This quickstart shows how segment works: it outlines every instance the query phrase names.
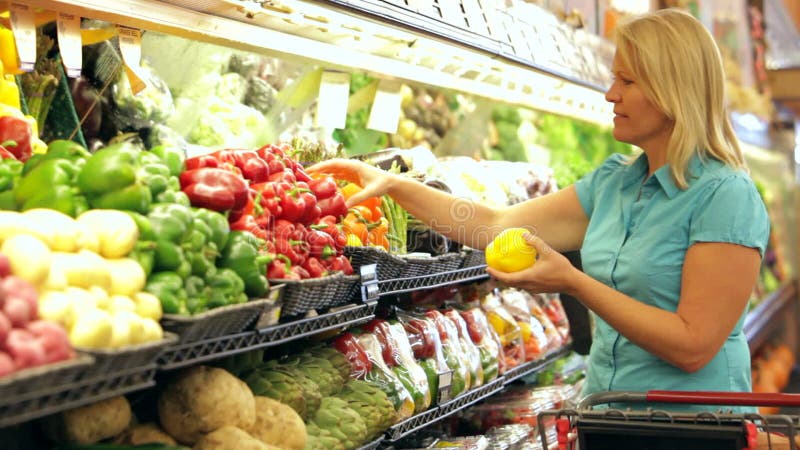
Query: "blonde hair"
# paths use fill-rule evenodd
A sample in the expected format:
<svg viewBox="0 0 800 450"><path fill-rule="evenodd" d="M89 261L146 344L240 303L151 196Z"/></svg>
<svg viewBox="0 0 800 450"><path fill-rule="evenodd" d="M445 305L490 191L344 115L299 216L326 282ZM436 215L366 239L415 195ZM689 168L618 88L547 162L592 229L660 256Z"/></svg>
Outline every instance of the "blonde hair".
<svg viewBox="0 0 800 450"><path fill-rule="evenodd" d="M664 9L632 18L620 24L614 32L618 55L633 74L646 95L674 124L668 147L667 161L670 165L672 177L678 187L685 190L688 186L687 171L690 159L696 153L703 159L710 157L719 160L732 167L746 169L746 164L729 120L725 105L725 78L721 54L712 36L701 23L689 14L676 9Z"/></svg>

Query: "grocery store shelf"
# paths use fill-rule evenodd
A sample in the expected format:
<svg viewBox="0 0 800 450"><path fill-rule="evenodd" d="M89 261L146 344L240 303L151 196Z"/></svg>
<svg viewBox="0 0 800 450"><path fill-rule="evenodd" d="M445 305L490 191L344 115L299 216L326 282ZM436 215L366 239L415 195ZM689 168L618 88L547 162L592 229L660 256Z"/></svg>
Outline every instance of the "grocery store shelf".
<svg viewBox="0 0 800 450"><path fill-rule="evenodd" d="M379 296L385 296L392 295L424 289L432 289L448 285L481 280L488 279L485 265L480 265L454 270L428 274L412 277L383 280L378 280L379 292Z"/></svg>
<svg viewBox="0 0 800 450"><path fill-rule="evenodd" d="M569 352L569 345L549 353L542 358L517 366L491 382L463 394L451 400L434 407L422 413L413 416L389 428L386 433L386 440L391 442L399 440L418 430L431 425L451 415L501 391L509 383L524 376L534 373L542 369L557 359Z"/></svg>
<svg viewBox="0 0 800 450"><path fill-rule="evenodd" d="M783 285L778 289L770 294L763 300L751 311L746 316L743 328L746 337L750 348L751 354L755 354L762 346L781 325L780 316L786 312L788 308L796 302L797 294L795 283L791 282Z"/></svg>
<svg viewBox="0 0 800 450"><path fill-rule="evenodd" d="M0 409L0 428L6 427L99 401L119 395L144 389L155 385L154 377L156 370L155 364L151 364L145 367L136 367L110 374L96 371L87 372L85 376L77 380L61 384L39 386L40 389L12 396L11 401L4 402Z"/></svg>
<svg viewBox="0 0 800 450"><path fill-rule="evenodd" d="M374 316L375 304L368 304L350 305L340 309L313 317L265 328L261 330L239 333L181 344L171 347L158 358L159 369L166 370L171 370L232 355L257 349L279 345L315 334L335 329L351 326L371 320Z"/></svg>
<svg viewBox="0 0 800 450"><path fill-rule="evenodd" d="M559 54L558 61L582 61L594 52L562 35L556 42L552 30L540 30L551 41L544 41L525 24L517 23L513 30L520 30L514 43L505 32L505 41L483 39L483 46L453 37L445 39L408 25L408 19L401 26L396 19L391 22L348 10L340 10L331 3L322 4L288 0L280 3L286 8L260 7L261 3L238 0L172 0L168 1L124 0L28 0L32 6L106 21L130 27L159 32L293 60L312 61L330 69L365 71L384 78L395 78L454 90L516 105L526 106L604 125L611 124L611 107L604 99L602 84L591 83L561 67L534 61L533 54ZM501 23L503 28L516 22L513 16L507 15ZM512 43L526 48L525 52L517 51ZM545 45L533 51L530 47Z"/></svg>

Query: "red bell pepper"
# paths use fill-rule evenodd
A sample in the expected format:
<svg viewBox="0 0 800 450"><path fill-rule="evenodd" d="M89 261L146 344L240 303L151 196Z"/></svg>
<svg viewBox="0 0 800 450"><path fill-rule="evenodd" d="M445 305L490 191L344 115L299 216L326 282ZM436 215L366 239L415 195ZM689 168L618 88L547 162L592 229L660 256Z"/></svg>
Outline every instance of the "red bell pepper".
<svg viewBox="0 0 800 450"><path fill-rule="evenodd" d="M218 159L210 153L205 155L200 155L186 159L185 164L187 170L192 170L207 167L216 168L220 167L220 163Z"/></svg>
<svg viewBox="0 0 800 450"><path fill-rule="evenodd" d="M12 153L16 159L25 162L31 157L32 153L31 141L33 137L33 124L26 119L14 116L4 116L0 118L0 141L5 149Z"/></svg>
<svg viewBox="0 0 800 450"><path fill-rule="evenodd" d="M285 182L293 184L297 182L297 178L295 177L294 172L289 169L284 169L279 171L274 172L270 172L268 179L268 181L277 182Z"/></svg>
<svg viewBox="0 0 800 450"><path fill-rule="evenodd" d="M265 210L269 210L271 216L277 218L282 216L282 208L280 205L280 199L277 194L275 188L275 183L269 182L264 182L262 183L251 184L251 189L255 194L255 202Z"/></svg>
<svg viewBox="0 0 800 450"><path fill-rule="evenodd" d="M281 184L276 185L276 193L280 200L280 204L282 211L280 218L293 222L300 222L300 219L304 217L306 206L305 199L301 196L298 188L294 187L287 189Z"/></svg>
<svg viewBox="0 0 800 450"><path fill-rule="evenodd" d="M309 245L309 252L311 257L324 260L337 255L337 251L335 247L335 243L333 237L326 233L312 228L306 233L306 240Z"/></svg>
<svg viewBox="0 0 800 450"><path fill-rule="evenodd" d="M330 271L340 271L347 275L352 275L353 271L352 265L347 257L343 255L339 255L329 259L325 261Z"/></svg>
<svg viewBox="0 0 800 450"><path fill-rule="evenodd" d="M311 256L305 261L302 266L308 273L310 278L319 278L327 275L327 269L322 263L319 258Z"/></svg>
<svg viewBox="0 0 800 450"><path fill-rule="evenodd" d="M403 324L408 336L414 355L416 359L425 359L434 357L436 348L436 342L438 339L438 334L434 324L428 320L424 319L411 319Z"/></svg>
<svg viewBox="0 0 800 450"><path fill-rule="evenodd" d="M272 259L268 264L266 275L268 279L300 279L300 277L291 271L291 261L284 255L278 254L274 254Z"/></svg>
<svg viewBox="0 0 800 450"><path fill-rule="evenodd" d="M347 235L343 232L341 224L339 224L334 216L330 215L326 215L318 219L316 223L310 226L311 229L321 231L329 235L333 240L335 250L336 248L337 253L342 252L347 242Z"/></svg>
<svg viewBox="0 0 800 450"><path fill-rule="evenodd" d="M349 332L345 332L335 339L332 343L332 347L344 355L350 364L352 369L351 373L351 377L358 379L363 379L372 369L372 363L366 351L355 336Z"/></svg>
<svg viewBox="0 0 800 450"><path fill-rule="evenodd" d="M240 170L244 178L248 180L252 183L258 183L267 180L270 173L268 164L260 157L256 151L239 149L232 149L228 150L223 150L213 153L221 162L233 164Z"/></svg>
<svg viewBox="0 0 800 450"><path fill-rule="evenodd" d="M307 184L318 200L329 198L337 193L337 185L335 179L330 176L322 176L322 177L313 179Z"/></svg>
<svg viewBox="0 0 800 450"><path fill-rule="evenodd" d="M295 279L306 279L311 278L310 274L303 266L299 265L294 265L290 268L290 272L298 278Z"/></svg>
<svg viewBox="0 0 800 450"><path fill-rule="evenodd" d="M233 210L240 210L246 206L249 196L249 190L245 180L238 175L223 169L206 167L183 172L179 178L182 191L187 194L193 206L202 207L220 212L225 212Z"/></svg>
<svg viewBox="0 0 800 450"><path fill-rule="evenodd" d="M330 197L317 201L317 205L320 207L321 215L324 216L333 216L337 218L340 218L348 214L348 209L346 205L346 201L341 193L337 193Z"/></svg>
<svg viewBox="0 0 800 450"><path fill-rule="evenodd" d="M321 210L317 203L317 199L311 190L308 188L308 184L303 182L296 182L296 188L298 189L299 195L303 200L305 205L304 213L297 221L303 224L308 225L314 223L321 215Z"/></svg>
<svg viewBox="0 0 800 450"><path fill-rule="evenodd" d="M5 145L10 144L15 144L12 142L4 142L3 145L0 145L0 159L16 159L16 156L11 152L5 148Z"/></svg>
<svg viewBox="0 0 800 450"><path fill-rule="evenodd" d="M400 365L399 348L391 332L387 321L378 319L374 319L362 326L363 329L373 334L377 339L380 344L384 361L390 368Z"/></svg>

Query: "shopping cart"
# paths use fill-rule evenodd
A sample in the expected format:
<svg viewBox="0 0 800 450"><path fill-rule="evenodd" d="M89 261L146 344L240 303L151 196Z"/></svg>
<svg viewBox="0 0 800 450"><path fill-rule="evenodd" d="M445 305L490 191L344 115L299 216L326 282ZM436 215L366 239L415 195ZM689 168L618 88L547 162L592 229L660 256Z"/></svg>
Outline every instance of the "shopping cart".
<svg viewBox="0 0 800 450"><path fill-rule="evenodd" d="M578 450L634 449L641 450L725 450L796 449L795 439L799 417L782 414L766 415L751 413L738 414L722 409L717 412L675 412L649 408L645 410L619 409L612 407L618 403L631 404L649 402L726 406L800 406L800 394L663 391L633 392L610 391L587 396L576 408L543 411L538 417L538 429L543 449ZM547 439L548 431L553 438L552 428L555 427L556 442L551 446ZM609 405L609 409L592 407L602 404Z"/></svg>

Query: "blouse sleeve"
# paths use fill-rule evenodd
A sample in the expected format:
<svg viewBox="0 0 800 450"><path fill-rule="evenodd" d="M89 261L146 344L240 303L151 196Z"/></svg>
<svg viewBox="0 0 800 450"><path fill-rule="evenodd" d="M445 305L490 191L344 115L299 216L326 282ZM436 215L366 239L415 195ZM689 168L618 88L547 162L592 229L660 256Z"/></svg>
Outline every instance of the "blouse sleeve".
<svg viewBox="0 0 800 450"><path fill-rule="evenodd" d="M770 229L770 223L766 208L753 182L744 174L738 174L722 179L709 193L693 214L690 228L689 245L699 242L717 242L730 243L758 249L763 257L768 242Z"/></svg>
<svg viewBox="0 0 800 450"><path fill-rule="evenodd" d="M605 181L609 179L609 175L620 168L625 164L627 157L621 154L613 154L603 162L601 166L576 181L575 187L580 203L588 217L591 217L595 206L596 195Z"/></svg>

